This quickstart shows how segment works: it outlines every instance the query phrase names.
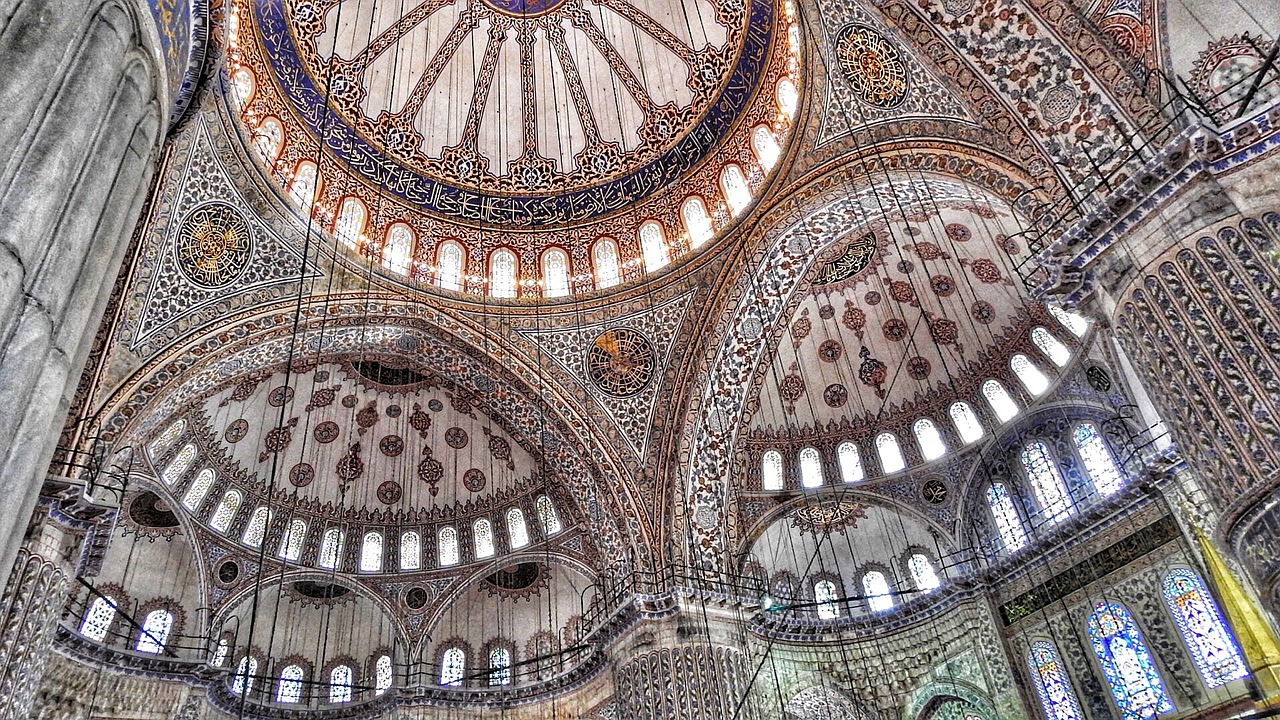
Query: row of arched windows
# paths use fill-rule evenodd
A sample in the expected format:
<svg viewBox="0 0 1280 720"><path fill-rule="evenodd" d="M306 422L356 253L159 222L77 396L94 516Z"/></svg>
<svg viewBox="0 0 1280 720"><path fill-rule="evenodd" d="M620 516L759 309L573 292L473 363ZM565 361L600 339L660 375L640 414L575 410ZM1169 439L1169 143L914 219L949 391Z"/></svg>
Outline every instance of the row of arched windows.
<svg viewBox="0 0 1280 720"><path fill-rule="evenodd" d="M138 652L156 655L164 654L174 627L175 617L171 609L159 608L147 613L138 629L133 649ZM96 642L104 642L116 618L119 599L104 593L93 600L83 616L79 630L80 635Z"/></svg>
<svg viewBox="0 0 1280 720"><path fill-rule="evenodd" d="M322 686L322 700L332 704L345 704L353 701L353 690L356 686L356 669L352 664L340 663L329 669L327 681ZM296 704L305 701L304 688L309 682L307 669L302 664L292 663L282 668L275 683L274 701L283 704ZM252 693L258 678L259 659L253 655L244 655L239 661L232 683L232 692L238 695ZM393 686L394 678L393 664L390 655L380 654L373 665L373 686L376 695L382 695ZM226 657L226 647L224 638L211 661L212 666L221 667Z"/></svg>
<svg viewBox="0 0 1280 720"><path fill-rule="evenodd" d="M1174 712L1175 708L1159 668L1136 621L1124 605L1104 601L1096 604L1087 620L1087 631L1092 649L1116 705L1125 720L1137 720ZM1167 573L1162 584L1162 593L1166 607L1205 685L1211 689L1246 676L1248 671L1238 647L1219 609L1196 573L1186 568L1174 568ZM1084 713L1054 644L1049 638L1031 642L1026 661L1044 713L1049 720L1084 720Z"/></svg>
<svg viewBox="0 0 1280 720"><path fill-rule="evenodd" d="M812 589L817 617L821 620L833 620L847 615L849 601L862 601L872 613L884 612L895 607L898 592L893 589L889 575L884 569L870 568L862 573L859 580L861 597L841 597L842 588L836 580L824 577L813 582ZM911 581L913 593L927 594L941 587L941 579L932 559L922 552L909 552L905 559L905 566Z"/></svg>

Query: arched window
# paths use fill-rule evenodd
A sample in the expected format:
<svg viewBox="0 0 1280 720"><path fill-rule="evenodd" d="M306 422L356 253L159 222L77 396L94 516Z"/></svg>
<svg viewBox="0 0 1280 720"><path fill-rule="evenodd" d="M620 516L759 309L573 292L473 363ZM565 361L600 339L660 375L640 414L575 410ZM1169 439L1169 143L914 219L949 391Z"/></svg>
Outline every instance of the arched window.
<svg viewBox="0 0 1280 720"><path fill-rule="evenodd" d="M742 169L736 164L730 163L723 168L720 178L721 189L724 194L733 216L738 216L749 207L752 201L752 193Z"/></svg>
<svg viewBox="0 0 1280 720"><path fill-rule="evenodd" d="M776 165L781 153L781 149L775 136L766 125L757 125L752 132L752 148L757 159L765 173L770 172Z"/></svg>
<svg viewBox="0 0 1280 720"><path fill-rule="evenodd" d="M274 163L279 157L284 141L284 134L283 127L276 118L267 118L259 126L254 135L254 146L263 161L269 165Z"/></svg>
<svg viewBox="0 0 1280 720"><path fill-rule="evenodd" d="M367 221L367 212L363 203L359 199L348 197L343 200L335 225L335 235L339 241L350 248L356 247L363 232Z"/></svg>
<svg viewBox="0 0 1280 720"><path fill-rule="evenodd" d="M1070 332L1078 337L1082 337L1087 332L1088 326L1088 320L1078 314L1055 305L1046 305L1047 309L1052 316L1065 328Z"/></svg>
<svg viewBox="0 0 1280 720"><path fill-rule="evenodd" d="M300 559L307 528L306 522L299 518L294 518L289 524L281 540L278 553L280 558L290 562L296 562Z"/></svg>
<svg viewBox="0 0 1280 720"><path fill-rule="evenodd" d="M163 454L177 439L185 429L186 423L184 419L179 419L168 427L165 431L155 438L148 447L150 455L155 458Z"/></svg>
<svg viewBox="0 0 1280 720"><path fill-rule="evenodd" d="M597 289L603 289L615 286L620 280L620 257L617 243L609 238L600 238L594 244L592 250L592 259Z"/></svg>
<svg viewBox="0 0 1280 720"><path fill-rule="evenodd" d="M457 241L447 240L440 244L437 250L437 266L436 281L438 286L448 290L457 291L461 289L461 282L465 268L465 254L463 248Z"/></svg>
<svg viewBox="0 0 1280 720"><path fill-rule="evenodd" d="M443 567L457 564L459 561L459 551L457 529L451 526L447 526L439 529L438 534L438 551L439 565Z"/></svg>
<svg viewBox="0 0 1280 720"><path fill-rule="evenodd" d="M1106 443L1098 431L1096 426L1090 423L1085 423L1075 427L1072 434L1074 444L1086 471L1098 492L1104 496L1109 496L1119 490L1123 483L1123 478Z"/></svg>
<svg viewBox="0 0 1280 720"><path fill-rule="evenodd" d="M922 553L914 553L908 558L907 567L916 588L922 592L927 593L940 587L941 582L930 559Z"/></svg>
<svg viewBox="0 0 1280 720"><path fill-rule="evenodd" d="M1026 444L1021 454L1021 461L1037 501L1046 519L1055 523L1064 520L1074 512L1074 504L1056 463L1047 445L1039 440Z"/></svg>
<svg viewBox="0 0 1280 720"><path fill-rule="evenodd" d="M330 670L329 685L329 702L335 704L348 703L352 701L353 670L350 665L339 665Z"/></svg>
<svg viewBox="0 0 1280 720"><path fill-rule="evenodd" d="M504 647L495 647L490 650L489 657L489 686L501 686L510 685L512 676L511 667L512 660L510 650Z"/></svg>
<svg viewBox="0 0 1280 720"><path fill-rule="evenodd" d="M797 89L794 83L788 78L783 78L778 82L776 92L777 105L782 116L787 122L793 121L798 107L799 98Z"/></svg>
<svg viewBox="0 0 1280 720"><path fill-rule="evenodd" d="M93 641L100 642L104 640L113 621L117 610L116 599L110 596L103 595L96 598L91 604L82 621L79 632L83 636Z"/></svg>
<svg viewBox="0 0 1280 720"><path fill-rule="evenodd" d="M211 666L220 668L226 660L230 647L228 639L222 636L219 640L211 658L210 663Z"/></svg>
<svg viewBox="0 0 1280 720"><path fill-rule="evenodd" d="M1048 720L1084 720L1080 706L1063 670L1054 646L1050 642L1042 640L1032 643L1027 658L1027 662L1045 714Z"/></svg>
<svg viewBox="0 0 1280 720"><path fill-rule="evenodd" d="M520 508L514 507L507 510L506 517L508 533L510 545L513 549L522 547L530 543L529 537L524 515Z"/></svg>
<svg viewBox="0 0 1280 720"><path fill-rule="evenodd" d="M418 570L421 566L420 534L415 531L402 532L399 553L401 570Z"/></svg>
<svg viewBox="0 0 1280 720"><path fill-rule="evenodd" d="M1033 342L1053 364L1059 367L1063 367L1069 362L1071 355L1070 350L1063 344L1044 327L1034 327L1031 332L1031 338Z"/></svg>
<svg viewBox="0 0 1280 720"><path fill-rule="evenodd" d="M837 455L843 482L849 483L859 482L865 478L865 473L861 461L859 451L856 444L851 441L844 441L837 447Z"/></svg>
<svg viewBox="0 0 1280 720"><path fill-rule="evenodd" d="M664 230L657 221L648 221L640 227L639 235L642 257L646 272L651 272L664 267L669 261L669 257Z"/></svg>
<svg viewBox="0 0 1280 720"><path fill-rule="evenodd" d="M242 536L242 542L251 547L260 547L265 537L272 513L267 506L259 506L253 512Z"/></svg>
<svg viewBox="0 0 1280 720"><path fill-rule="evenodd" d="M194 444L188 444L182 448L174 458L166 467L161 477L165 484L171 486L186 473L196 456L197 452Z"/></svg>
<svg viewBox="0 0 1280 720"><path fill-rule="evenodd" d="M840 613L836 601L839 597L834 582L828 579L821 579L813 584L814 598L817 605L817 614L820 620L829 620L839 617Z"/></svg>
<svg viewBox="0 0 1280 720"><path fill-rule="evenodd" d="M233 681L232 692L238 695L252 691L258 667L258 663L257 659L251 656L246 656L241 659L238 665L235 677Z"/></svg>
<svg viewBox="0 0 1280 720"><path fill-rule="evenodd" d="M326 530L323 536L318 561L319 566L326 569L337 569L341 561L345 542L345 534L338 528L331 527Z"/></svg>
<svg viewBox="0 0 1280 720"><path fill-rule="evenodd" d="M807 488L821 487L824 483L820 453L816 448L808 447L801 450L799 454L799 465L801 484Z"/></svg>
<svg viewBox="0 0 1280 720"><path fill-rule="evenodd" d="M297 166L289 186L289 195L295 204L304 209L309 209L314 202L318 191L318 172L316 164L310 161L301 161Z"/></svg>
<svg viewBox="0 0 1280 720"><path fill-rule="evenodd" d="M490 295L497 298L516 298L517 266L517 259L515 253L505 248L499 248L492 253L490 258L489 279Z"/></svg>
<svg viewBox="0 0 1280 720"><path fill-rule="evenodd" d="M1202 677L1209 688L1215 688L1246 676L1248 672L1238 648L1219 609L1199 577L1188 568L1174 568L1165 576L1162 587L1166 604Z"/></svg>
<svg viewBox="0 0 1280 720"><path fill-rule="evenodd" d="M691 247L696 248L700 247L715 234L710 216L703 200L698 196L690 196L682 203L681 214L686 230L689 235Z"/></svg>
<svg viewBox="0 0 1280 720"><path fill-rule="evenodd" d="M1049 386L1049 380L1038 367L1034 365L1026 355L1019 353L1011 357L1010 366L1014 373L1030 393L1034 396L1042 394Z"/></svg>
<svg viewBox="0 0 1280 720"><path fill-rule="evenodd" d="M1027 540L1026 535L1012 497L1003 483L994 483L988 487L987 496L988 505L1001 540L1006 551L1013 552L1025 547Z"/></svg>
<svg viewBox="0 0 1280 720"><path fill-rule="evenodd" d="M761 471L762 483L762 489L768 491L782 490L784 486L783 457L778 450L768 450L763 454Z"/></svg>
<svg viewBox="0 0 1280 720"><path fill-rule="evenodd" d="M915 422L913 429L916 439L925 460L935 460L946 454L946 447L938 429L932 420L927 418L921 418Z"/></svg>
<svg viewBox="0 0 1280 720"><path fill-rule="evenodd" d="M984 436L985 432L973 408L967 402L959 401L951 405L949 413L955 427L962 440L967 444L974 442Z"/></svg>
<svg viewBox="0 0 1280 720"><path fill-rule="evenodd" d="M539 495L534 503L545 535L548 536L554 535L562 530L562 524L559 518L554 504L548 495Z"/></svg>
<svg viewBox="0 0 1280 720"><path fill-rule="evenodd" d="M222 497L209 522L211 528L220 533L225 533L229 528L241 504L241 496L237 490L228 490Z"/></svg>
<svg viewBox="0 0 1280 720"><path fill-rule="evenodd" d="M905 467L905 461L902 455L896 436L888 431L877 435L875 442L883 472L887 474L902 471Z"/></svg>
<svg viewBox="0 0 1280 720"><path fill-rule="evenodd" d="M447 687L456 687L461 685L465 672L465 652L459 647L450 647L444 652L441 666L440 685Z"/></svg>
<svg viewBox="0 0 1280 720"><path fill-rule="evenodd" d="M878 570L870 570L863 575L862 582L864 592L868 605L873 612L880 612L893 608L894 602L884 573Z"/></svg>
<svg viewBox="0 0 1280 720"><path fill-rule="evenodd" d="M277 688L276 701L280 703L297 703L301 701L304 672L300 665L292 664L282 669Z"/></svg>
<svg viewBox="0 0 1280 720"><path fill-rule="evenodd" d="M252 73L248 68L242 67L236 70L232 75L231 79L232 83L232 89L239 104L242 108L247 105L253 96L256 88L256 83Z"/></svg>
<svg viewBox="0 0 1280 720"><path fill-rule="evenodd" d="M495 555L495 546L492 526L490 520L486 518L478 518L473 525L473 540L476 558L487 558Z"/></svg>
<svg viewBox="0 0 1280 720"><path fill-rule="evenodd" d="M547 297L562 297L569 294L569 262L567 254L559 248L550 248L543 254L542 263L544 286L544 292Z"/></svg>
<svg viewBox="0 0 1280 720"><path fill-rule="evenodd" d="M216 475L212 469L206 468L201 471L185 492L182 501L183 506L193 511L198 508L211 488Z"/></svg>
<svg viewBox="0 0 1280 720"><path fill-rule="evenodd" d="M383 537L381 533L376 531L371 531L364 534L361 550L359 568L361 572L380 572L383 564Z"/></svg>
<svg viewBox="0 0 1280 720"><path fill-rule="evenodd" d="M393 669L391 655L384 654L379 656L375 664L375 693L380 696L387 691L393 684Z"/></svg>
<svg viewBox="0 0 1280 720"><path fill-rule="evenodd" d="M1122 712L1123 720L1142 720L1160 714L1172 712L1176 709L1166 691L1158 670L1139 629L1126 608L1117 604L1102 602L1097 604L1088 621L1088 630L1092 646L1100 664L1116 704Z"/></svg>
<svg viewBox="0 0 1280 720"><path fill-rule="evenodd" d="M389 228L386 241L381 254L381 261L384 267L401 274L408 274L415 238L413 231L406 225L398 223Z"/></svg>
<svg viewBox="0 0 1280 720"><path fill-rule="evenodd" d="M995 379L987 379L982 386L982 392L992 410L1001 422L1006 422L1018 415L1019 409L1002 384Z"/></svg>

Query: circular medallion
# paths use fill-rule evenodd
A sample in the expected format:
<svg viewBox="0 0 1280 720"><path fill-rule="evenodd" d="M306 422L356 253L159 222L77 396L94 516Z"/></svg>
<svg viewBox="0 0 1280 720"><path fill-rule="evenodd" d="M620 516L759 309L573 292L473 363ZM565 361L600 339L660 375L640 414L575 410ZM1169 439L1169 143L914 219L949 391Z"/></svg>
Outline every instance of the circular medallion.
<svg viewBox="0 0 1280 720"><path fill-rule="evenodd" d="M430 596L428 592L425 588L419 586L415 586L407 590L404 597L405 605L411 610L420 610L426 606L429 601Z"/></svg>
<svg viewBox="0 0 1280 720"><path fill-rule="evenodd" d="M1091 387L1098 392L1103 393L1109 392L1112 387L1112 381L1108 373L1101 367L1094 365L1088 367L1085 372L1086 378Z"/></svg>
<svg viewBox="0 0 1280 720"><path fill-rule="evenodd" d="M236 443L245 438L249 429L248 422L242 418L236 420L228 425L224 432L224 439L229 443Z"/></svg>
<svg viewBox="0 0 1280 720"><path fill-rule="evenodd" d="M385 436L380 440L379 447L380 451L387 457L395 457L400 455L404 449L404 442L401 436L392 434Z"/></svg>
<svg viewBox="0 0 1280 720"><path fill-rule="evenodd" d="M486 481L486 475L479 469L475 468L471 468L464 473L463 481L464 487L471 492L479 492L485 487Z"/></svg>
<svg viewBox="0 0 1280 720"><path fill-rule="evenodd" d="M956 290L956 285L954 280L950 275L939 274L931 278L931 286L936 295L940 297L950 297Z"/></svg>
<svg viewBox="0 0 1280 720"><path fill-rule="evenodd" d="M386 505L392 505L400 500L402 493L401 487L396 481L388 480L380 484L377 489L377 496L380 502Z"/></svg>
<svg viewBox="0 0 1280 720"><path fill-rule="evenodd" d="M434 399L429 400L427 405L428 409L434 412L441 412L443 409L443 403L438 399Z"/></svg>
<svg viewBox="0 0 1280 720"><path fill-rule="evenodd" d="M868 105L883 109L895 108L905 100L909 84L909 71L903 55L896 45L870 27L852 25L840 30L835 41L835 54L841 70L857 98Z"/></svg>
<svg viewBox="0 0 1280 720"><path fill-rule="evenodd" d="M947 484L941 478L933 477L924 482L920 489L921 498L932 505L940 505L946 502L949 491Z"/></svg>
<svg viewBox="0 0 1280 720"><path fill-rule="evenodd" d="M909 333L909 329L905 321L897 318L891 318L884 323L882 331L886 339L897 342L906 338Z"/></svg>
<svg viewBox="0 0 1280 720"><path fill-rule="evenodd" d="M342 398L341 402L342 406L349 409L354 407L358 404L359 400L354 394L348 394Z"/></svg>
<svg viewBox="0 0 1280 720"><path fill-rule="evenodd" d="M927 378L931 371L931 363L927 358L920 356L911 357L907 362L907 367L909 376L916 380L923 380Z"/></svg>
<svg viewBox="0 0 1280 720"><path fill-rule="evenodd" d="M315 439L322 444L326 444L332 442L337 439L340 433L340 429L338 425L331 421L326 421L317 425L313 432Z"/></svg>
<svg viewBox="0 0 1280 720"><path fill-rule="evenodd" d="M848 400L848 392L845 386L841 384L832 384L825 389L823 395L824 401L829 407L836 408L844 407Z"/></svg>
<svg viewBox="0 0 1280 720"><path fill-rule="evenodd" d="M842 355L843 351L843 347L838 341L829 339L820 344L818 351L819 360L829 363L834 363L838 361Z"/></svg>
<svg viewBox="0 0 1280 720"><path fill-rule="evenodd" d="M972 235L971 231L966 225L958 223L950 223L945 226L945 231L949 239L956 242L965 242L969 241Z"/></svg>
<svg viewBox="0 0 1280 720"><path fill-rule="evenodd" d="M398 418L402 413L402 407L396 404L392 404L387 407L386 411L386 415L391 418Z"/></svg>
<svg viewBox="0 0 1280 720"><path fill-rule="evenodd" d="M995 320L996 316L996 312L993 305L985 301L975 301L971 307L971 314L974 320L984 325L989 324Z"/></svg>
<svg viewBox="0 0 1280 720"><path fill-rule="evenodd" d="M606 331L598 336L587 353L586 360L588 375L596 386L608 394L618 397L632 396L642 391L650 381L657 365L656 353L653 346L647 338L638 332L625 328L618 328Z"/></svg>
<svg viewBox="0 0 1280 720"><path fill-rule="evenodd" d="M297 487L304 487L310 484L314 479L315 475L315 471L313 466L307 463L298 463L291 468L289 474L289 480L291 484Z"/></svg>
<svg viewBox="0 0 1280 720"><path fill-rule="evenodd" d="M224 287L234 281L247 266L251 252L251 232L248 224L238 211L226 203L215 202L198 207L190 212L182 222L178 231L175 250L179 269L193 284L208 288Z"/></svg>
<svg viewBox="0 0 1280 720"><path fill-rule="evenodd" d="M557 10L566 0L481 0L486 6L503 13L520 17L528 17L542 15Z"/></svg>
<svg viewBox="0 0 1280 720"><path fill-rule="evenodd" d="M270 391L268 395L268 403L273 407L280 407L292 400L294 393L293 388L288 386L277 386Z"/></svg>
<svg viewBox="0 0 1280 720"><path fill-rule="evenodd" d="M466 447L469 441L466 431L459 427L454 426L447 429L445 433L445 440L447 445L454 449L461 449Z"/></svg>
<svg viewBox="0 0 1280 720"><path fill-rule="evenodd" d="M219 583L225 586L233 584L239 578L240 572L239 564L232 560L227 560L219 565L216 572L217 578Z"/></svg>

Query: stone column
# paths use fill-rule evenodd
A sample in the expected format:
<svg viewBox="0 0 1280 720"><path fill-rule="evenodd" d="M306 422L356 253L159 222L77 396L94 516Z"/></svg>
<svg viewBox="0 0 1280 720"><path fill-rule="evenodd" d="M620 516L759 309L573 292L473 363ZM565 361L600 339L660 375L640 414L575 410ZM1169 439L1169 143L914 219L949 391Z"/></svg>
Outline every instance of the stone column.
<svg viewBox="0 0 1280 720"><path fill-rule="evenodd" d="M164 113L158 54L147 49L154 32L142 4L129 0L9 0L0 4L0 146L0 285L0 423L0 492L6 499L0 509L0 586L11 569L56 444L74 388L119 268L159 154Z"/></svg>

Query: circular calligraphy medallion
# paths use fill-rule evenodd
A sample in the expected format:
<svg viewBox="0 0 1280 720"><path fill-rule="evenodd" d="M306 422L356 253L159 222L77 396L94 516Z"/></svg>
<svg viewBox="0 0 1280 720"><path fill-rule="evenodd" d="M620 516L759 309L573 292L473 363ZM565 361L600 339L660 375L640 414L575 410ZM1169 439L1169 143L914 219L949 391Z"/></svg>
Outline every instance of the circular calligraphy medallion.
<svg viewBox="0 0 1280 720"><path fill-rule="evenodd" d="M197 207L184 218L178 230L175 246L177 265L184 276L194 284L206 288L224 287L234 281L247 267L251 252L252 234L248 223L236 209L224 203L216 202Z"/></svg>
<svg viewBox="0 0 1280 720"><path fill-rule="evenodd" d="M596 386L608 394L618 397L632 396L642 391L651 379L657 364L656 354L652 343L641 333L625 328L617 328L600 333L587 352L586 359L588 375Z"/></svg>
<svg viewBox="0 0 1280 720"><path fill-rule="evenodd" d="M940 505L946 502L949 491L946 482L939 478L933 477L924 482L920 489L921 498L932 505Z"/></svg>
<svg viewBox="0 0 1280 720"><path fill-rule="evenodd" d="M229 443L236 443L243 439L247 435L249 427L248 423L245 419L241 418L231 423L224 431L224 439Z"/></svg>
<svg viewBox="0 0 1280 720"><path fill-rule="evenodd" d="M454 426L447 429L445 433L445 440L447 445L454 449L461 449L466 447L469 441L466 431L459 427Z"/></svg>
<svg viewBox="0 0 1280 720"><path fill-rule="evenodd" d="M289 474L289 480L291 484L297 487L304 487L310 484L314 479L315 475L315 471L313 466L307 463L298 463L291 468Z"/></svg>
<svg viewBox="0 0 1280 720"><path fill-rule="evenodd" d="M877 108L888 109L898 106L905 100L909 85L909 71L903 55L897 46L870 27L851 25L841 30L835 41L835 54L840 67L854 94L863 102Z"/></svg>
<svg viewBox="0 0 1280 720"><path fill-rule="evenodd" d="M464 473L463 481L464 487L471 492L478 492L483 489L486 483L486 475L479 469L475 468L471 468Z"/></svg>
<svg viewBox="0 0 1280 720"><path fill-rule="evenodd" d="M402 493L401 486L396 482L392 480L387 480L380 484L377 490L377 496L380 502L387 505L392 505L400 500Z"/></svg>

